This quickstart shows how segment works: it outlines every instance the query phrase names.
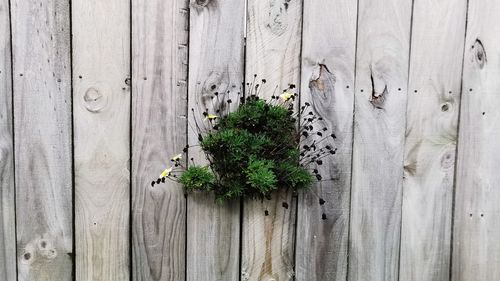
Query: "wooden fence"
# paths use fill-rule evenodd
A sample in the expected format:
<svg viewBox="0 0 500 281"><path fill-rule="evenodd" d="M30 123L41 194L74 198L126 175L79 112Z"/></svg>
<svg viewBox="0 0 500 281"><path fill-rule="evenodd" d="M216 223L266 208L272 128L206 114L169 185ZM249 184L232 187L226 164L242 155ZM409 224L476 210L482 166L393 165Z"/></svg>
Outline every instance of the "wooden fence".
<svg viewBox="0 0 500 281"><path fill-rule="evenodd" d="M500 148L500 1L489 0L169 0L0 0L0 281L81 281L252 280L481 281L500 280ZM192 107L207 106L210 95L238 91L242 82L252 80L254 73L267 79L268 90L293 83L300 86L301 96L336 134L337 155L319 168L325 180L297 196L282 191L271 200L235 202L220 206L204 195L184 196L182 188L174 184L152 187L150 183L167 164L169 158L189 143L196 143L196 136L188 127ZM194 150L189 157L201 158Z"/></svg>

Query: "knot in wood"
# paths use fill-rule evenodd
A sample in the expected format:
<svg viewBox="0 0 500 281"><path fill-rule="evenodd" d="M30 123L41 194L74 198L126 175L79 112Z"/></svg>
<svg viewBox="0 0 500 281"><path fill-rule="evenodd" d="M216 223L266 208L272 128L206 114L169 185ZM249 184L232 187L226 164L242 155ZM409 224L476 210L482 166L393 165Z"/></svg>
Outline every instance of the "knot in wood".
<svg viewBox="0 0 500 281"><path fill-rule="evenodd" d="M371 96L370 102L375 108L379 109L383 109L384 107L386 97L388 93L388 88L386 83L377 75L377 79L376 80L374 76L374 72L371 66L370 65L370 78L372 91ZM383 88L381 87L383 84Z"/></svg>
<svg viewBox="0 0 500 281"><path fill-rule="evenodd" d="M312 90L316 90L324 94L328 91L333 91L335 87L336 79L335 75L329 71L328 67L324 64L318 63L314 69L309 83L309 88Z"/></svg>
<svg viewBox="0 0 500 281"><path fill-rule="evenodd" d="M449 169L454 167L455 159L455 149L450 148L445 151L441 158L441 167L444 169Z"/></svg>
<svg viewBox="0 0 500 281"><path fill-rule="evenodd" d="M49 248L51 249L46 249L42 251L41 250L41 255L44 257L48 259L54 259L57 255L57 250L54 248Z"/></svg>
<svg viewBox="0 0 500 281"><path fill-rule="evenodd" d="M386 85L382 93L377 93L373 88L372 93L372 94L370 102L375 108L379 109L383 109L384 107L383 108L385 101L386 95L388 91L387 92L387 87Z"/></svg>
<svg viewBox="0 0 500 281"><path fill-rule="evenodd" d="M203 7L205 7L209 4L211 0L197 0L195 1L196 5Z"/></svg>
<svg viewBox="0 0 500 281"><path fill-rule="evenodd" d="M448 102L444 103L441 106L441 110L442 112L446 112L450 110L451 108L451 104Z"/></svg>
<svg viewBox="0 0 500 281"><path fill-rule="evenodd" d="M83 99L84 97L85 106L88 111L96 113L97 112L101 111L107 104L107 97L101 93L97 88L91 87L85 93Z"/></svg>
<svg viewBox="0 0 500 281"><path fill-rule="evenodd" d="M46 240L42 239L40 239L38 245L39 249L42 250L46 248L47 248L48 242Z"/></svg>
<svg viewBox="0 0 500 281"><path fill-rule="evenodd" d="M20 262L23 264L30 265L34 262L36 257L35 255L35 251L33 251L29 246L20 257Z"/></svg>
<svg viewBox="0 0 500 281"><path fill-rule="evenodd" d="M52 240L44 238L39 238L41 239L35 240L33 241L37 247L37 252L39 256L48 259L54 259L57 255L57 250L56 250Z"/></svg>
<svg viewBox="0 0 500 281"><path fill-rule="evenodd" d="M474 59L480 69L483 69L485 64L487 63L487 59L485 49L480 39L476 39L476 40L472 47L473 51Z"/></svg>

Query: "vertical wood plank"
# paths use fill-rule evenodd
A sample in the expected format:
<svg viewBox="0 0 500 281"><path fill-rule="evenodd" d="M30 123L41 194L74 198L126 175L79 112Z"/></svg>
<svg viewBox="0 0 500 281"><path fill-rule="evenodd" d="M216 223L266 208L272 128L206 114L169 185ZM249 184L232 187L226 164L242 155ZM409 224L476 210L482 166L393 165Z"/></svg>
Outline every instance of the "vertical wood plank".
<svg viewBox="0 0 500 281"><path fill-rule="evenodd" d="M0 280L16 280L16 248L15 225L14 166L14 162L12 116L12 86L10 32L9 1L5 0L1 0L0 3Z"/></svg>
<svg viewBox="0 0 500 281"><path fill-rule="evenodd" d="M181 186L171 181L164 184L151 187L151 181L156 179L161 171L171 164L169 160L172 156L180 153L187 143L186 128L187 101L188 19L188 0L164 1L148 1L132 0L132 59L133 63L132 76L133 83L132 140L132 157L133 227L133 258L132 279L136 281L169 281L185 280L185 250L186 200Z"/></svg>
<svg viewBox="0 0 500 281"><path fill-rule="evenodd" d="M105 281L121 281L129 279L129 253L130 249L129 240L129 188L130 98L130 10L128 1L112 0L108 1L88 0L74 0L72 5L73 49L73 89L75 172L75 201L76 277L78 281L100 280Z"/></svg>
<svg viewBox="0 0 500 281"><path fill-rule="evenodd" d="M265 78L267 82L261 93L262 98L270 98L276 85L280 89L287 88L290 83L299 86L300 75L301 26L302 22L302 1L296 0L275 0L265 1L249 0L248 5L246 69L246 78L247 82L253 81L255 73L260 78ZM242 280L294 280L294 250L296 207L297 200L292 196L292 191L281 191L274 194L272 200L249 200L245 201L243 212L242 251ZM284 201L288 204L288 208L282 207ZM269 216L264 215L266 210Z"/></svg>
<svg viewBox="0 0 500 281"><path fill-rule="evenodd" d="M16 1L11 1L13 49L14 105L15 152L17 234L18 268L18 280L71 280L72 276L73 251L72 216L72 165L71 114L70 20L69 0L35 1Z"/></svg>
<svg viewBox="0 0 500 281"><path fill-rule="evenodd" d="M218 0L190 0L189 80L189 121L191 125L188 135L188 142L192 148L189 149L189 157L194 159L196 163L202 165L205 161L202 152L194 147L198 142L197 132L193 128L196 119L198 123L204 122L201 113L207 109L214 115L212 99L214 93L229 94L235 96L240 89L243 78L245 0L224 1ZM193 194L188 197L187 218L187 280L239 280L240 202L231 202L221 205L216 205L213 197L208 197L204 194Z"/></svg>
<svg viewBox="0 0 500 281"><path fill-rule="evenodd" d="M322 165L313 167L319 171L323 181L313 185L312 190L299 195L296 253L296 271L297 280L346 280L347 266L351 174L354 96L354 76L356 37L357 2L348 0L327 1L327 0L304 1L302 49L301 103L309 102L311 111L324 120L315 122L315 129L328 128L336 135L336 140L321 145L330 145L338 150L335 156L326 158ZM319 136L310 138L310 141L323 139ZM319 204L320 197L326 203ZM324 213L327 219L322 219Z"/></svg>
<svg viewBox="0 0 500 281"><path fill-rule="evenodd" d="M452 205L458 116L460 99L463 48L465 36L465 26L467 1L439 1L426 0L414 2L412 32L405 151L401 245L400 280L419 280L423 281L434 280L444 281L449 280L451 239Z"/></svg>
<svg viewBox="0 0 500 281"><path fill-rule="evenodd" d="M470 0L468 10L467 33L464 54L463 85L459 129L456 182L455 217L453 237L453 251L452 280L462 281L469 280L482 281L499 279L500 273L500 219L498 215L500 208L499 202L500 198L500 174L497 169L500 162L500 151L498 147L500 143L500 113L498 109L500 105L500 98L498 94L500 90L500 64L500 36L500 2L491 0L485 1Z"/></svg>
<svg viewBox="0 0 500 281"><path fill-rule="evenodd" d="M353 152L353 167L350 241L349 280L362 280L385 281L398 280L401 210L401 197L403 174L403 165L409 48L412 0L400 1L360 0L358 10L358 26L356 68L355 109Z"/></svg>

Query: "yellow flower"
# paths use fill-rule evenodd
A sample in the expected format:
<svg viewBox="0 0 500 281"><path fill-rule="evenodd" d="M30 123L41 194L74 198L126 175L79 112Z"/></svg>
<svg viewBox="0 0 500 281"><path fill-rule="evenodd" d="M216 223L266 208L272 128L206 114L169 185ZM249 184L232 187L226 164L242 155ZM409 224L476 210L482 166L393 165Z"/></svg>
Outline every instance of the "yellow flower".
<svg viewBox="0 0 500 281"><path fill-rule="evenodd" d="M295 94L291 92L289 92L287 91L280 95L280 99L281 98L285 101L287 101L291 99L291 98L295 96Z"/></svg>
<svg viewBox="0 0 500 281"><path fill-rule="evenodd" d="M167 177L169 176L172 170L172 167L170 167L166 169L160 174L160 178Z"/></svg>
<svg viewBox="0 0 500 281"><path fill-rule="evenodd" d="M207 120L213 120L219 117L217 115L209 114L208 114L205 119L205 120L209 119Z"/></svg>
<svg viewBox="0 0 500 281"><path fill-rule="evenodd" d="M182 158L182 154L178 154L174 156L171 158L171 162L172 161L176 162L181 160Z"/></svg>

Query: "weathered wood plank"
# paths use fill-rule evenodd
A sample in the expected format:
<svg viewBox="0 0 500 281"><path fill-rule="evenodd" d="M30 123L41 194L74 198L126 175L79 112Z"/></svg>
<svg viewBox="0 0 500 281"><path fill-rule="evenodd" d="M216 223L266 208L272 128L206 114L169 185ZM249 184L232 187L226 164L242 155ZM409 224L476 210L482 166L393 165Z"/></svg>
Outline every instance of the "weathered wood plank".
<svg viewBox="0 0 500 281"><path fill-rule="evenodd" d="M130 99L130 9L128 1L111 0L107 1L89 0L74 0L72 4L73 50L73 80L74 86L73 99L74 121L75 203L76 280L81 281L95 280L110 281L121 281L129 279L129 254L130 250L129 239L129 187Z"/></svg>
<svg viewBox="0 0 500 281"><path fill-rule="evenodd" d="M16 256L15 218L14 173L14 163L12 113L12 85L10 35L9 1L5 0L0 0L0 280L16 280L16 258L12 258Z"/></svg>
<svg viewBox="0 0 500 281"><path fill-rule="evenodd" d="M401 210L406 102L411 13L412 1L386 0L360 0L358 10L358 25L356 71L354 140L353 145L353 163L350 242L349 280L362 280L385 281L398 280Z"/></svg>
<svg viewBox="0 0 500 281"><path fill-rule="evenodd" d="M346 0L333 1L321 0L304 1L302 50L301 103L309 102L315 115L322 117L324 121L316 121L315 126L316 130L327 126L336 136L336 140L327 143L338 149L336 155L325 159L322 166L310 167L318 170L324 180L312 186L312 190L299 195L297 216L298 214L296 253L296 272L297 280L346 280L347 265L351 171L353 122L354 96L354 75L356 36L357 2ZM309 141L319 141L322 137L309 137ZM326 202L322 205L318 204L321 197ZM322 219L324 213L327 219Z"/></svg>
<svg viewBox="0 0 500 281"><path fill-rule="evenodd" d="M35 1L22 1L16 0L11 2L13 50L14 104L15 157L17 233L18 269L18 280L72 280L73 251L72 216L72 165L71 114L70 19L69 0Z"/></svg>
<svg viewBox="0 0 500 281"><path fill-rule="evenodd" d="M500 116L500 98L498 94L500 90L500 64L500 36L500 2L491 0L485 1L470 0L468 10L467 33L464 54L463 85L459 129L456 181L455 217L453 237L452 280L460 281L473 280L477 281L496 280L500 277L500 216L500 207L498 203L500 199L500 174L497 169L500 162L500 124L498 120Z"/></svg>
<svg viewBox="0 0 500 281"><path fill-rule="evenodd" d="M172 165L169 160L172 156L180 153L187 143L186 129L187 125L187 82L188 0L166 1L159 0L146 2L135 0L132 3L132 56L133 60L132 79L134 81L132 89L133 98L132 125L132 195L133 220L132 230L133 264L132 272L134 281L168 281L185 280L185 250L186 200L181 186L171 181L164 184L151 187L151 183L168 165Z"/></svg>
<svg viewBox="0 0 500 281"><path fill-rule="evenodd" d="M276 85L281 89L287 88L290 83L299 86L300 78L300 62L302 11L302 1L294 0L279 0L265 1L249 0L248 4L247 37L246 78L247 82L252 81L254 74L267 80L267 84L261 93L261 97L270 98ZM249 200L245 202L243 211L242 250L242 280L294 280L294 248L296 209L297 199L293 197L291 192L281 191L273 195L272 200ZM288 204L288 208L282 207L284 201ZM269 216L264 215L266 210Z"/></svg>
<svg viewBox="0 0 500 281"><path fill-rule="evenodd" d="M236 95L240 88L243 78L244 31L245 11L245 1L191 0L190 5L189 75L189 121L192 125L188 134L188 141L190 145L189 156L193 158L196 164L204 164L206 160L199 149L194 147L198 142L197 132L193 128L196 119L198 123L204 122L201 113L206 109L215 114L211 97L217 93ZM239 280L240 202L232 202L222 205L215 205L214 198L203 194L193 194L188 197L187 215L187 280Z"/></svg>
<svg viewBox="0 0 500 281"><path fill-rule="evenodd" d="M409 83L403 188L400 275L401 280L444 281L449 280L451 253L451 231L453 190L458 117L460 98L463 48L465 36L466 1L437 1L427 0L414 2L413 15Z"/></svg>

